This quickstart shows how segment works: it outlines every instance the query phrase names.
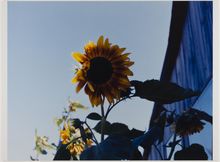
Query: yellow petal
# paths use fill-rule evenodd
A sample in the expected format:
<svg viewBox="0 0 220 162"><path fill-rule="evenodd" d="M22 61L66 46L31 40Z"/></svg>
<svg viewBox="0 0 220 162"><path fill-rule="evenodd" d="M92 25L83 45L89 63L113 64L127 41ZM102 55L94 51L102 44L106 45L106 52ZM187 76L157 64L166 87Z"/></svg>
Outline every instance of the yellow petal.
<svg viewBox="0 0 220 162"><path fill-rule="evenodd" d="M131 76L133 76L133 72L129 69L127 67L124 71L123 69L123 74Z"/></svg>
<svg viewBox="0 0 220 162"><path fill-rule="evenodd" d="M90 51L96 46L94 42L90 41L89 40L89 44L88 42L84 47L85 51L89 51L88 52Z"/></svg>
<svg viewBox="0 0 220 162"><path fill-rule="evenodd" d="M118 78L118 82L124 85L129 86L130 84L130 83L127 77L122 77L124 78Z"/></svg>
<svg viewBox="0 0 220 162"><path fill-rule="evenodd" d="M76 89L77 94L84 86L86 82L87 81L80 81L77 86Z"/></svg>
<svg viewBox="0 0 220 162"><path fill-rule="evenodd" d="M124 60L123 65L127 65L129 67L133 65L135 63L131 61L125 61Z"/></svg>
<svg viewBox="0 0 220 162"><path fill-rule="evenodd" d="M88 86L88 84L86 85L84 90L86 94L90 96L92 93Z"/></svg>
<svg viewBox="0 0 220 162"><path fill-rule="evenodd" d="M129 60L128 55L129 57L130 53L126 53L122 55L116 55L119 57L115 57L111 59L113 63L114 62L121 61Z"/></svg>
<svg viewBox="0 0 220 162"><path fill-rule="evenodd" d="M87 84L90 90L93 92L95 91L93 86L89 81L88 84Z"/></svg>
<svg viewBox="0 0 220 162"><path fill-rule="evenodd" d="M75 77L72 78L71 82L74 84L79 81L85 81L84 73L83 70L79 69L76 74Z"/></svg>
<svg viewBox="0 0 220 162"><path fill-rule="evenodd" d="M101 95L97 95L97 94L93 96L93 102L95 106L96 106L100 105L102 101L101 100Z"/></svg>
<svg viewBox="0 0 220 162"><path fill-rule="evenodd" d="M119 55L123 53L126 49L127 48L119 48L117 51L118 56Z"/></svg>
<svg viewBox="0 0 220 162"><path fill-rule="evenodd" d="M113 101L112 94L110 94L110 92L105 91L105 95L109 103L112 103Z"/></svg>
<svg viewBox="0 0 220 162"><path fill-rule="evenodd" d="M77 61L81 63L85 62L87 59L86 55L82 54L79 52L74 52L73 54L72 52L72 57Z"/></svg>
<svg viewBox="0 0 220 162"><path fill-rule="evenodd" d="M107 48L110 48L110 46L108 38L105 40L104 46Z"/></svg>
<svg viewBox="0 0 220 162"><path fill-rule="evenodd" d="M103 42L104 38L103 36L100 36L97 42L97 46L100 46L98 47L103 46Z"/></svg>
<svg viewBox="0 0 220 162"><path fill-rule="evenodd" d="M78 82L78 76L76 74L76 76L72 78L71 82L74 84L77 82Z"/></svg>
<svg viewBox="0 0 220 162"><path fill-rule="evenodd" d="M92 105L92 107L94 107L94 103L93 98L94 94L90 94L89 97L90 101Z"/></svg>

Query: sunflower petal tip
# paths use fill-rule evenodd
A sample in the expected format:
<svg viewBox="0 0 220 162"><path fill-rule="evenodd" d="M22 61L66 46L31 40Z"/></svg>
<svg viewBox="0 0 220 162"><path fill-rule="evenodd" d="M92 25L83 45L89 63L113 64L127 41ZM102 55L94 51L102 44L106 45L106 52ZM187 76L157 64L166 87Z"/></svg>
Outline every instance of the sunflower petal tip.
<svg viewBox="0 0 220 162"><path fill-rule="evenodd" d="M97 44L98 46L102 46L103 45L104 37L102 34L98 39Z"/></svg>
<svg viewBox="0 0 220 162"><path fill-rule="evenodd" d="M77 78L75 76L73 79L72 77L71 83L74 84L77 82Z"/></svg>

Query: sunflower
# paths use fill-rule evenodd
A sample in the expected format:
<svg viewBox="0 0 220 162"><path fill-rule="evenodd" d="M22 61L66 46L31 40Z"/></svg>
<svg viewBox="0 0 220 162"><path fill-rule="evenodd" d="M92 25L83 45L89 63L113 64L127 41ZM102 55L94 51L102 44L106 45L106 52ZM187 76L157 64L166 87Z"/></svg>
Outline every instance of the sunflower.
<svg viewBox="0 0 220 162"><path fill-rule="evenodd" d="M93 107L101 104L104 102L104 98L108 98L107 99L109 103L113 103L120 98L120 93L127 90L128 87L130 87L130 83L128 77L133 75L132 71L128 68L135 63L131 61L128 57L130 53L123 53L125 50L125 48L121 48L117 45L112 45L107 38L105 41L103 36L100 36L96 45L94 42L90 42L84 46L85 53L83 54L76 52L72 53L73 58L81 64L81 67L77 69L76 73L72 80L72 83L78 83L76 88L76 92L79 92L84 86L84 91L89 97L91 103Z"/></svg>
<svg viewBox="0 0 220 162"><path fill-rule="evenodd" d="M190 135L201 131L204 127L205 123L203 123L199 117L198 118L197 113L194 112L190 109L188 110L183 113L182 114L177 120L176 123L175 130L178 135L182 137L186 135Z"/></svg>

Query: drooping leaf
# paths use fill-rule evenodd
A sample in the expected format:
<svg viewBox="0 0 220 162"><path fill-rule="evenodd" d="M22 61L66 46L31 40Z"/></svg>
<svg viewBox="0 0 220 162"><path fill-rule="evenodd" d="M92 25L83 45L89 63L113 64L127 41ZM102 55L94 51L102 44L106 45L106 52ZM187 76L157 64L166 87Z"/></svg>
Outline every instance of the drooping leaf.
<svg viewBox="0 0 220 162"><path fill-rule="evenodd" d="M87 149L80 155L80 159L83 160L130 160L141 159L142 157L140 153L137 149L140 145L141 146L145 148L147 147L150 148L153 143L158 139L159 135L161 132L159 127L154 127L149 131L141 136L136 138L132 140L128 137L121 135L111 135L102 142L97 146L93 146Z"/></svg>
<svg viewBox="0 0 220 162"><path fill-rule="evenodd" d="M174 155L174 160L208 160L208 157L203 146L199 144L196 143L189 146L189 147L176 152Z"/></svg>
<svg viewBox="0 0 220 162"><path fill-rule="evenodd" d="M47 150L50 149L54 149L56 148L52 145L48 143L49 138L45 136L42 136L44 137L38 135L37 132L37 128L35 131L35 147L34 149L38 155L39 154L46 155L47 153L46 149Z"/></svg>
<svg viewBox="0 0 220 162"><path fill-rule="evenodd" d="M128 126L122 123L112 123L110 126L110 130L109 134L128 134L130 130L129 131Z"/></svg>
<svg viewBox="0 0 220 162"><path fill-rule="evenodd" d="M153 80L146 80L145 82L134 80L135 81L131 81L131 85L135 87L135 96L139 96L139 97L162 104L168 104L182 100L188 98L199 95L199 93L194 91L190 89L186 89L174 83L167 82L151 79Z"/></svg>
<svg viewBox="0 0 220 162"><path fill-rule="evenodd" d="M55 118L54 121L58 127L62 124L64 120L61 118Z"/></svg>
<svg viewBox="0 0 220 162"><path fill-rule="evenodd" d="M104 133L107 135L123 135L131 139L132 139L138 136L143 134L143 131L135 130L137 129L132 129L132 131L130 131L127 125L122 123L114 122L116 123L111 123L107 121L106 123L106 127ZM101 121L98 123L97 124L94 129L99 133L101 133Z"/></svg>
<svg viewBox="0 0 220 162"><path fill-rule="evenodd" d="M60 145L55 155L53 160L70 160L71 159L71 155L69 151L66 147L68 146L66 145L60 144Z"/></svg>
<svg viewBox="0 0 220 162"><path fill-rule="evenodd" d="M132 153L130 159L128 160L144 160L142 155L140 151L137 149L135 149Z"/></svg>
<svg viewBox="0 0 220 162"><path fill-rule="evenodd" d="M107 138L97 146L93 146L89 148L82 152L82 153L80 156L80 160L129 160L130 156L131 157L133 150L133 148L130 139L124 136L116 135L112 135Z"/></svg>
<svg viewBox="0 0 220 162"><path fill-rule="evenodd" d="M138 138L136 137L140 136L144 134L144 131L138 130L134 128L130 130L129 134L129 138L131 139Z"/></svg>
<svg viewBox="0 0 220 162"><path fill-rule="evenodd" d="M72 112L76 111L78 109L87 109L89 108L85 106L78 102L69 101L70 103L69 107L69 111Z"/></svg>
<svg viewBox="0 0 220 162"><path fill-rule="evenodd" d="M108 133L109 135L111 123L107 121L105 121L105 123L103 133L107 135ZM101 125L102 121L99 121L94 128L93 128L96 132L101 134Z"/></svg>
<svg viewBox="0 0 220 162"><path fill-rule="evenodd" d="M203 111L197 110L199 109L190 108L190 111L194 113L202 120L204 120L210 123L211 125L212 123L212 116Z"/></svg>
<svg viewBox="0 0 220 162"><path fill-rule="evenodd" d="M99 113L92 112L94 113L90 113L86 118L93 120L101 120L102 119L101 115L97 114Z"/></svg>
<svg viewBox="0 0 220 162"><path fill-rule="evenodd" d="M68 121L72 123L72 127L73 125L76 129L81 127L82 123L83 123L80 119L76 118L75 119L71 119Z"/></svg>

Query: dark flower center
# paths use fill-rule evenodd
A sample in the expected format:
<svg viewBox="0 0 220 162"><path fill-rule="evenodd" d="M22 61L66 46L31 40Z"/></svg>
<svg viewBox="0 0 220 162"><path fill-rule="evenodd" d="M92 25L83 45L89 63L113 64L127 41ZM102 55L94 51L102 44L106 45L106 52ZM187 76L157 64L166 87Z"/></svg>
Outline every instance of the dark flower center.
<svg viewBox="0 0 220 162"><path fill-rule="evenodd" d="M113 71L111 62L106 59L102 57L97 57L90 60L90 68L87 72L87 74L88 80L89 80L95 84L101 84L106 82L111 78L112 74Z"/></svg>

